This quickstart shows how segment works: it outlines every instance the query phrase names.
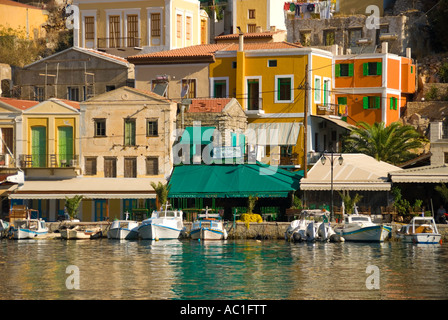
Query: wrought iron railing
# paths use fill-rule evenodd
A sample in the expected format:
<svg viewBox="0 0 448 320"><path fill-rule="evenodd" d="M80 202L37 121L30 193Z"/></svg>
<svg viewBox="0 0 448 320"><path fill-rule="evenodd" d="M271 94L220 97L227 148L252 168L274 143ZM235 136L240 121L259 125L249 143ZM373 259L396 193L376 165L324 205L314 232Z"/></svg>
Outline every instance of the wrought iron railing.
<svg viewBox="0 0 448 320"><path fill-rule="evenodd" d="M128 48L140 47L141 45L141 40L140 38L132 37L119 37L117 38L98 38L97 41L97 47L100 48L125 48L130 47Z"/></svg>
<svg viewBox="0 0 448 320"><path fill-rule="evenodd" d="M78 165L79 156L72 154L20 154L19 157L19 163L22 168L70 168L77 167Z"/></svg>

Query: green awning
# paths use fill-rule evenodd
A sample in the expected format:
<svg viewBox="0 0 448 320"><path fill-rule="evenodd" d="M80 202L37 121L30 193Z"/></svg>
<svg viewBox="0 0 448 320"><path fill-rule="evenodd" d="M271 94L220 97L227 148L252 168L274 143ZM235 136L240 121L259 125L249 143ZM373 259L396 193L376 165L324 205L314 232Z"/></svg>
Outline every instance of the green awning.
<svg viewBox="0 0 448 320"><path fill-rule="evenodd" d="M247 164L227 165L223 164L205 165L184 165L175 167L169 183L170 187L168 197L173 198L223 198L257 196L260 197L287 197L289 192L293 192L299 188L300 180L303 176L299 174L290 172L276 167L272 167L258 163L256 164Z"/></svg>
<svg viewBox="0 0 448 320"><path fill-rule="evenodd" d="M191 127L186 127L183 133L179 142L179 143L186 144L209 144L212 140L213 134L215 130L215 127L210 127L195 126Z"/></svg>

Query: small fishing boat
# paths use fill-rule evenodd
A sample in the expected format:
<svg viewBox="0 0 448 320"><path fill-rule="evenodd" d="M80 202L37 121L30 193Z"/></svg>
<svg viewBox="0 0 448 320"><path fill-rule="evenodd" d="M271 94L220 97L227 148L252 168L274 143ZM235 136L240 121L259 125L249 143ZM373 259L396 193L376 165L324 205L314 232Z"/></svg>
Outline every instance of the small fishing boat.
<svg viewBox="0 0 448 320"><path fill-rule="evenodd" d="M8 232L10 226L8 222L4 221L1 218L0 221L0 239L1 239L7 236Z"/></svg>
<svg viewBox="0 0 448 320"><path fill-rule="evenodd" d="M441 243L441 234L439 233L433 217L413 217L410 223L401 227L401 228L397 233L397 237L401 240L405 242L409 242L421 244L434 244Z"/></svg>
<svg viewBox="0 0 448 320"><path fill-rule="evenodd" d="M94 239L101 238L102 236L102 230L100 227L83 229L79 226L74 227L61 229L60 231L61 237L62 239L71 240L90 239Z"/></svg>
<svg viewBox="0 0 448 320"><path fill-rule="evenodd" d="M18 219L14 221L12 226L8 230L10 240L11 239L31 239L48 234L48 228L47 228L44 220L40 219L32 219L29 218L25 219Z"/></svg>
<svg viewBox="0 0 448 320"><path fill-rule="evenodd" d="M130 213L126 212L126 220L114 220L106 236L110 239L124 239L129 240L134 239L138 239L138 229L139 223L136 221L128 220L129 214Z"/></svg>
<svg viewBox="0 0 448 320"><path fill-rule="evenodd" d="M329 212L324 210L316 209L311 209L309 210L302 210L299 219L292 221L285 233L285 239L293 242L308 241L326 241L339 242L344 240L343 238L336 234L328 221Z"/></svg>
<svg viewBox="0 0 448 320"><path fill-rule="evenodd" d="M357 214L353 214L345 216L343 225L341 227L335 228L335 232L341 236L347 241L375 242L383 242L390 234L392 230L392 227L384 224L377 224L372 222L370 216L363 215Z"/></svg>
<svg viewBox="0 0 448 320"><path fill-rule="evenodd" d="M220 215L217 212L216 214L210 213L207 207L204 214L199 214L197 219L193 222L190 234L191 239L200 240L223 240L227 239L228 234L226 229L225 229L223 221Z"/></svg>
<svg viewBox="0 0 448 320"><path fill-rule="evenodd" d="M164 205L165 209L162 207L160 211L153 211L151 217L147 219L142 221L141 225L138 228L138 233L140 238L146 240L178 239L180 237L181 233L185 232L185 228L183 224L183 212L180 210L168 210L169 205L168 203Z"/></svg>

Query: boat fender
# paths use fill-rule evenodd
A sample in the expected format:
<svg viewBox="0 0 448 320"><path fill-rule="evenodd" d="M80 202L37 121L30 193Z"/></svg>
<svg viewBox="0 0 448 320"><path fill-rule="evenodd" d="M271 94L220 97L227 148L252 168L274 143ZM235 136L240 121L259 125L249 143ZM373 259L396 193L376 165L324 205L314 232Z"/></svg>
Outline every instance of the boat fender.
<svg viewBox="0 0 448 320"><path fill-rule="evenodd" d="M330 237L330 242L343 242L344 240L340 235L336 234L332 234Z"/></svg>
<svg viewBox="0 0 448 320"><path fill-rule="evenodd" d="M300 233L297 232L293 234L293 240L294 242L298 242L302 241L302 238Z"/></svg>

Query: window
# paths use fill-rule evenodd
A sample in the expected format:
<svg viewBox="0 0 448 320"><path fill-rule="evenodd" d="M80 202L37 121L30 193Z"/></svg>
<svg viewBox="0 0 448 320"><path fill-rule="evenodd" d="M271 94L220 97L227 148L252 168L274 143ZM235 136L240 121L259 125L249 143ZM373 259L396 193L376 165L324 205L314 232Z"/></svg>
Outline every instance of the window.
<svg viewBox="0 0 448 320"><path fill-rule="evenodd" d="M214 98L223 98L227 97L227 81L225 80L221 80L214 80L213 85L214 94Z"/></svg>
<svg viewBox="0 0 448 320"><path fill-rule="evenodd" d="M84 174L87 175L96 175L97 171L97 158L95 157L86 157L85 160L85 170Z"/></svg>
<svg viewBox="0 0 448 320"><path fill-rule="evenodd" d="M321 78L319 77L315 77L314 82L314 97L315 103L320 103L321 101Z"/></svg>
<svg viewBox="0 0 448 320"><path fill-rule="evenodd" d="M34 87L34 92L35 100L41 102L45 100L45 91L43 87Z"/></svg>
<svg viewBox="0 0 448 320"><path fill-rule="evenodd" d="M309 31L300 31L300 41L303 46L310 46L311 42L311 32Z"/></svg>
<svg viewBox="0 0 448 320"><path fill-rule="evenodd" d="M250 33L255 33L256 31L256 24L248 24L247 28L247 32Z"/></svg>
<svg viewBox="0 0 448 320"><path fill-rule="evenodd" d="M330 80L324 80L323 83L323 103L324 105L328 105L330 102Z"/></svg>
<svg viewBox="0 0 448 320"><path fill-rule="evenodd" d="M109 178L114 178L117 176L116 171L117 167L116 164L117 160L116 158L112 158L106 157L108 158L104 158L104 177Z"/></svg>
<svg viewBox="0 0 448 320"><path fill-rule="evenodd" d="M106 135L106 119L94 119L94 131L95 129L94 136L97 137L105 137Z"/></svg>
<svg viewBox="0 0 448 320"><path fill-rule="evenodd" d="M127 178L136 178L137 176L137 158L135 157L131 157L133 158L124 158L124 177Z"/></svg>
<svg viewBox="0 0 448 320"><path fill-rule="evenodd" d="M135 119L125 119L124 124L124 145L127 146L135 146L136 144L136 124Z"/></svg>
<svg viewBox="0 0 448 320"><path fill-rule="evenodd" d="M158 121L156 120L148 119L147 121L147 125L146 136L149 137L154 137L158 136Z"/></svg>
<svg viewBox="0 0 448 320"><path fill-rule="evenodd" d="M277 60L268 60L268 67L277 67Z"/></svg>
<svg viewBox="0 0 448 320"><path fill-rule="evenodd" d="M379 109L381 106L381 97L377 96L369 96L367 97L363 97L363 109Z"/></svg>
<svg viewBox="0 0 448 320"><path fill-rule="evenodd" d="M94 38L94 17L92 16L87 16L83 19L85 19L85 40L93 40Z"/></svg>
<svg viewBox="0 0 448 320"><path fill-rule="evenodd" d="M182 82L182 97L180 98L186 98L191 99L196 97L196 80L194 79L183 79Z"/></svg>
<svg viewBox="0 0 448 320"><path fill-rule="evenodd" d="M115 90L116 86L115 88L115 85L106 85L106 92L112 91Z"/></svg>
<svg viewBox="0 0 448 320"><path fill-rule="evenodd" d="M360 28L356 28L354 29L350 29L349 32L349 46L353 46L351 47L357 46L357 41L362 38L362 29Z"/></svg>
<svg viewBox="0 0 448 320"><path fill-rule="evenodd" d="M151 13L151 37L160 37L161 35L161 28L160 13Z"/></svg>
<svg viewBox="0 0 448 320"><path fill-rule="evenodd" d="M444 163L447 164L448 164L448 153L446 152L444 152Z"/></svg>
<svg viewBox="0 0 448 320"><path fill-rule="evenodd" d="M139 46L139 42L138 21L138 15L134 14L135 15L128 15L127 18L127 46L130 47L137 47Z"/></svg>
<svg viewBox="0 0 448 320"><path fill-rule="evenodd" d="M333 30L324 30L323 33L323 41L325 46L335 45L335 31Z"/></svg>
<svg viewBox="0 0 448 320"><path fill-rule="evenodd" d="M237 62L236 61L232 61L232 69L236 69L237 67Z"/></svg>
<svg viewBox="0 0 448 320"><path fill-rule="evenodd" d="M338 110L338 114L341 116L345 117L348 115L347 102L348 101L347 97L339 97L337 98Z"/></svg>
<svg viewBox="0 0 448 320"><path fill-rule="evenodd" d="M247 88L248 92L247 97L248 101L247 102L247 110L258 110L260 109L259 88L260 90L259 80L257 79L248 79L247 82Z"/></svg>
<svg viewBox="0 0 448 320"><path fill-rule="evenodd" d="M397 110L397 105L398 99L394 97L391 97L390 100L390 110Z"/></svg>
<svg viewBox="0 0 448 320"><path fill-rule="evenodd" d="M382 73L382 63L380 62L369 62L367 63L363 63L363 75L366 76L377 75L381 75Z"/></svg>
<svg viewBox="0 0 448 320"><path fill-rule="evenodd" d="M149 175L158 175L159 173L158 162L159 162L157 157L147 157L146 160L146 174Z"/></svg>
<svg viewBox="0 0 448 320"><path fill-rule="evenodd" d="M75 87L67 87L67 99L73 101L80 101L79 98L79 88Z"/></svg>
<svg viewBox="0 0 448 320"><path fill-rule="evenodd" d="M186 38L187 40L191 40L191 31L192 25L191 20L192 22L192 17L190 16L186 16Z"/></svg>
<svg viewBox="0 0 448 320"><path fill-rule="evenodd" d="M177 32L177 38L179 39L181 38L182 30L182 15L178 14L177 13L176 20L177 18L176 22L177 30L176 28Z"/></svg>
<svg viewBox="0 0 448 320"><path fill-rule="evenodd" d="M251 19L255 19L255 9L249 9L248 12L248 18Z"/></svg>
<svg viewBox="0 0 448 320"><path fill-rule="evenodd" d="M276 96L275 102L292 102L293 100L293 96L292 92L293 86L293 77L294 76L291 75L287 76L275 76L276 82L276 87L275 89L277 93Z"/></svg>
<svg viewBox="0 0 448 320"><path fill-rule="evenodd" d="M109 16L109 47L111 48L115 48L120 47L120 17L119 15L115 15L113 16Z"/></svg>
<svg viewBox="0 0 448 320"><path fill-rule="evenodd" d="M6 154L10 153L7 151L10 150L12 152L14 152L14 145L13 132L13 128L1 128L0 130L2 139L1 148L2 154Z"/></svg>
<svg viewBox="0 0 448 320"><path fill-rule="evenodd" d="M354 74L354 64L352 63L348 64L348 63L344 64L336 64L335 67L335 76L338 77L353 76Z"/></svg>

